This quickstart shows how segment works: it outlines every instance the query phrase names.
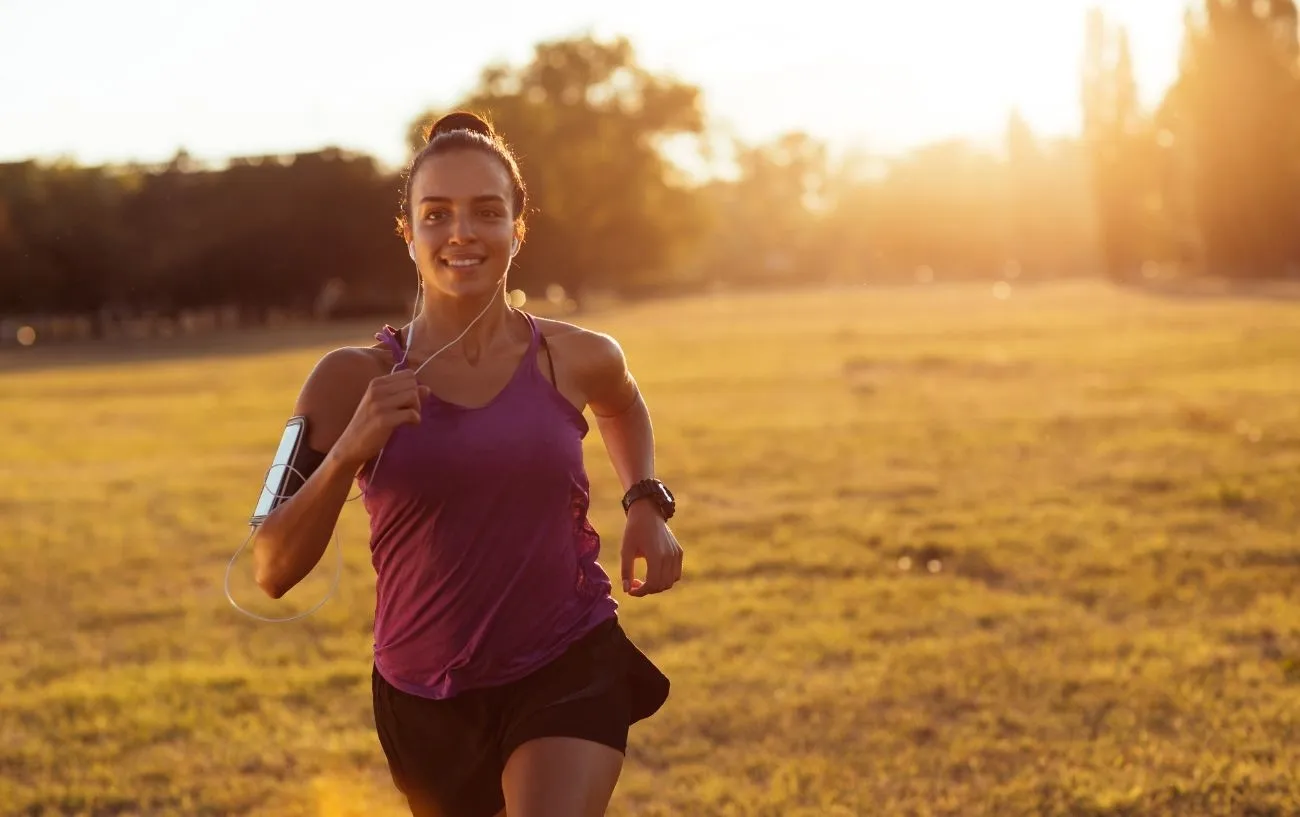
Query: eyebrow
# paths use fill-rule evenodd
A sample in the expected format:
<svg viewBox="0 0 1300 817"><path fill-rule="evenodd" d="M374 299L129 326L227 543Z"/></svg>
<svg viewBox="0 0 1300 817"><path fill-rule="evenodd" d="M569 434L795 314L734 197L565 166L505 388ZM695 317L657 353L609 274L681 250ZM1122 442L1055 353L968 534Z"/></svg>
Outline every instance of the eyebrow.
<svg viewBox="0 0 1300 817"><path fill-rule="evenodd" d="M481 195L473 197L472 201L477 203L495 202L505 204L505 198L496 194L490 194L488 195ZM449 197L439 196L426 196L420 199L419 204L430 203L449 203L452 201Z"/></svg>

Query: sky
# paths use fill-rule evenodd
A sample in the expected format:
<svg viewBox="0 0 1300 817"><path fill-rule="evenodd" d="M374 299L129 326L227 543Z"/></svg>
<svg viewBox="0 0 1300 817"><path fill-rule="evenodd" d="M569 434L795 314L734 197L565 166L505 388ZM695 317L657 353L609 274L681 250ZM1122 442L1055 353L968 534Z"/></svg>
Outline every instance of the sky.
<svg viewBox="0 0 1300 817"><path fill-rule="evenodd" d="M405 128L423 110L451 105L472 87L482 68L492 62L523 63L540 40L585 33L628 36L644 65L700 86L712 124L749 140L761 140L797 128L833 145L890 153L949 137L995 140L1015 106L1040 134L1076 133L1079 123L1079 80L1086 8L1097 4L1130 31L1140 92L1153 105L1176 74L1184 0L803 0L770 5L671 0L642 3L589 0L534 2L445 3L384 0L345 4L291 0L0 0L0 161L66 156L86 164L165 160L183 148L199 160L307 151L331 145L370 154L391 167L403 161Z"/></svg>

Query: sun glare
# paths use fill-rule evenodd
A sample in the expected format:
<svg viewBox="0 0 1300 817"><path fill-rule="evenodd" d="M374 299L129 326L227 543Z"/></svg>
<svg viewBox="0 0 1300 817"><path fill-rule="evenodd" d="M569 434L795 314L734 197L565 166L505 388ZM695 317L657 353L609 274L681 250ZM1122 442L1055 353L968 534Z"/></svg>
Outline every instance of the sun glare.
<svg viewBox="0 0 1300 817"><path fill-rule="evenodd" d="M866 3L857 7L807 0L794 17L781 7L747 9L745 14L683 0L668 0L646 7L563 0L542 8L516 7L500 22L496 46L482 46L483 21L467 12L448 12L464 35L440 47L440 60L450 67L435 81L390 81L410 68L393 48L389 20L420 12L420 5L397 0L390 16L359 15L352 25L315 19L310 39L277 41L275 49L253 50L232 75L228 64L193 56L220 48L220 39L266 26L247 27L263 11L253 0L233 0L219 12L195 9L164 16L129 0L82 23L85 33L109 26L115 38L81 34L62 45L79 59L52 63L37 45L44 37L68 37L55 13L32 5L0 29L28 33L1 43L0 74L25 66L37 79L0 87L0 117L12 124L0 139L0 158L63 154L87 160L168 158L180 147L203 159L315 149L328 143L364 151L394 165L405 157L402 137L411 118L432 105L450 104L468 90L478 72L494 60L526 60L533 43L582 31L629 37L642 64L699 86L711 125L755 141L800 129L837 146L896 153L927 142L957 137L982 140L1000 137L1011 109L1017 109L1036 132L1076 133L1080 117L1079 82L1086 11L1094 3L1130 31L1140 92L1151 105L1176 72L1183 0L942 0L936 3ZM173 48L127 70L114 55L156 43L164 30ZM300 66L316 62L307 42L318 48L345 47L352 57L343 65L303 72ZM274 25L297 26L302 22L290 2L276 6ZM93 130L81 126L87 113L101 113ZM95 65L95 84L84 83L85 65ZM287 96L279 89L287 82L295 91Z"/></svg>

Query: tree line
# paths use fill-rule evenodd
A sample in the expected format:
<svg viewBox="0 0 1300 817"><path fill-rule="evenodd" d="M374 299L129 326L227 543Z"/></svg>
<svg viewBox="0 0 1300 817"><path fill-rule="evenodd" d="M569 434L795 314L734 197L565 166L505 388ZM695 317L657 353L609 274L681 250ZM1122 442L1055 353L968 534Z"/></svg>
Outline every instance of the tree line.
<svg viewBox="0 0 1300 817"><path fill-rule="evenodd" d="M1092 173L1099 242L1109 275L1129 280L1156 262L1231 278L1296 277L1300 272L1300 63L1296 4L1291 0L1207 0L1185 12L1182 53L1177 79L1153 111L1144 111L1138 101L1133 74L1131 45L1123 29L1110 25L1097 10L1089 15L1083 88L1084 132Z"/></svg>
<svg viewBox="0 0 1300 817"><path fill-rule="evenodd" d="M1208 0L1187 14L1180 74L1159 105L1148 111L1138 102L1128 37L1095 10L1089 17L1080 98L1086 125L1078 138L1042 139L1012 112L1002 145L987 149L956 140L925 146L903 156L833 155L804 132L752 145L711 134L700 89L641 67L630 41L579 37L540 43L527 65L488 65L474 90L453 106L486 114L518 152L534 206L527 240L510 282L534 298L557 286L579 302L595 291L648 295L706 287L1091 275L1100 272L1125 282L1167 270L1253 278L1295 275L1300 257L1300 85L1295 6L1292 0ZM63 161L0 164L0 317L21 322L57 316L77 318L85 333L99 336L131 318L263 324L277 314L321 318L409 310L411 267L394 229L401 188L398 173L365 156L332 149L295 155L240 158L220 167L201 166L182 152L167 164L85 167ZM690 174L674 157L718 155L720 143L731 170L703 177ZM413 118L407 140L416 148L420 126L443 111L429 110Z"/></svg>

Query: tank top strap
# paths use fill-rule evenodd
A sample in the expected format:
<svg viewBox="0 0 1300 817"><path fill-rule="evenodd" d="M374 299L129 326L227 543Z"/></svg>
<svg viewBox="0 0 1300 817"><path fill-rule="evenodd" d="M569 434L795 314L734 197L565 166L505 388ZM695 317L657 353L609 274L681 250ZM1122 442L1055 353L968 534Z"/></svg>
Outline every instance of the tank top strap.
<svg viewBox="0 0 1300 817"><path fill-rule="evenodd" d="M540 329L534 317L529 313L523 310L516 310L524 316L528 323L530 328L530 334L529 353L535 355L539 348L539 344L545 343L541 336Z"/></svg>
<svg viewBox="0 0 1300 817"><path fill-rule="evenodd" d="M374 338L385 345L390 351L394 365L404 365L403 360L405 353L399 331L390 325L385 324L382 330L374 335Z"/></svg>
<svg viewBox="0 0 1300 817"><path fill-rule="evenodd" d="M551 351L543 334L534 316L523 310L518 310L529 323L530 331L530 340L528 348L525 354L523 365L530 377L536 377L554 384L554 364L551 358ZM549 381L539 364L538 359L539 350L544 352L547 358L550 375Z"/></svg>
<svg viewBox="0 0 1300 817"><path fill-rule="evenodd" d="M404 366L405 349L400 330L396 329L386 323L380 332L375 333L374 338L388 348L392 356L393 364ZM523 315L529 324L530 332L529 346L525 356L526 366L531 369L537 369L536 354L545 344L545 340L535 319L530 313L522 310L517 310ZM547 355L550 356L550 352L547 348Z"/></svg>

